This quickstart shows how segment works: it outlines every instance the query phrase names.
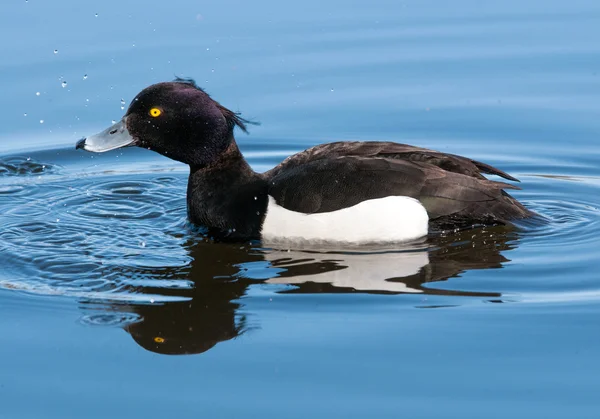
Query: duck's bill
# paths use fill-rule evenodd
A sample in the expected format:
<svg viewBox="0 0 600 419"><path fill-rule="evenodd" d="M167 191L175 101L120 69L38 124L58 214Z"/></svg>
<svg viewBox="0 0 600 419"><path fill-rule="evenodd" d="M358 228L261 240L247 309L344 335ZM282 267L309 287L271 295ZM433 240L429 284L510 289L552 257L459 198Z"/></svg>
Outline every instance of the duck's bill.
<svg viewBox="0 0 600 419"><path fill-rule="evenodd" d="M92 152L105 152L124 147L135 145L135 140L128 132L126 124L126 116L121 120L100 133L81 139L76 144L76 149L83 149Z"/></svg>

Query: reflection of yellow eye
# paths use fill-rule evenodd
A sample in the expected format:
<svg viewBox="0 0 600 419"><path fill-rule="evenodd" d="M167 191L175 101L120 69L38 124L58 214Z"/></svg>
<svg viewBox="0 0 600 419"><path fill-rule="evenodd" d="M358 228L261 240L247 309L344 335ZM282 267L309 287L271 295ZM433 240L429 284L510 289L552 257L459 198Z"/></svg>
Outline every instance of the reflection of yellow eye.
<svg viewBox="0 0 600 419"><path fill-rule="evenodd" d="M162 111L160 109L156 108L152 108L149 113L151 117L157 117L161 115Z"/></svg>
<svg viewBox="0 0 600 419"><path fill-rule="evenodd" d="M155 337L154 340L156 343L164 343L165 341L165 339L161 337ZM159 113L160 115L160 110Z"/></svg>

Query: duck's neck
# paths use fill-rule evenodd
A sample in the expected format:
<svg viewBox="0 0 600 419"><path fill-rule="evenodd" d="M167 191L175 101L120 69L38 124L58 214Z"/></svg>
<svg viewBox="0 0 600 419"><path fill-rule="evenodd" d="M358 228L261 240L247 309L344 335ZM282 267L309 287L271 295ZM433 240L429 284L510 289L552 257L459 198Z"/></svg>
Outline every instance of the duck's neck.
<svg viewBox="0 0 600 419"><path fill-rule="evenodd" d="M221 239L258 238L267 207L267 183L262 176L253 171L243 157L233 137L229 146L214 162L202 167L196 167L192 166L188 182L187 197L188 217L192 223L210 228L208 233Z"/></svg>

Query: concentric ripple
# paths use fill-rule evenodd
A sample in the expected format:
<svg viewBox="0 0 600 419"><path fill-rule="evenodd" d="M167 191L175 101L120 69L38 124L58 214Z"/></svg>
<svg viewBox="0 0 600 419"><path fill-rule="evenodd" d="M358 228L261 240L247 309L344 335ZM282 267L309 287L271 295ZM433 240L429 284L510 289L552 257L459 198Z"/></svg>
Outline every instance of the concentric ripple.
<svg viewBox="0 0 600 419"><path fill-rule="evenodd" d="M473 297L496 301L527 301L558 299L555 293L570 293L581 298L581 293L598 294L598 284L589 279L573 284L559 269L581 269L582 264L598 258L595 245L600 229L598 182L581 182L573 178L532 176L522 179L529 187L516 196L545 219L542 223L522 223L516 229L484 228L436 237L399 249L265 249L250 245L222 245L206 242L198 232L187 224L185 196L187 172L166 173L162 170L96 170L82 174L66 165L64 172L55 166L24 157L7 157L1 160L0 185L0 251L3 260L0 287L28 292L76 297L82 301L114 301L119 308L112 314L103 312L87 315L82 321L89 324L123 324L135 321L134 310L123 308L123 304L150 304L204 298L214 292L227 296L226 304L243 295L258 282L272 291L290 293L369 292L436 296L440 298ZM519 274L530 271L547 272L540 260L561 260L561 266L524 283L521 275L491 274L495 268L520 269ZM486 282L476 280L481 270L490 271L485 276L496 279ZM436 300L436 304L447 306L457 303Z"/></svg>
<svg viewBox="0 0 600 419"><path fill-rule="evenodd" d="M587 176L533 176L534 183L522 199L526 201L529 207L544 217L546 222L533 226L523 225L523 238L527 246L547 255L557 252L560 259L564 260L567 255L573 262L585 260L589 261L598 260L598 253L596 249L597 239L600 233L600 179Z"/></svg>
<svg viewBox="0 0 600 419"><path fill-rule="evenodd" d="M0 233L0 251L5 261L0 286L26 291L104 299L121 299L130 294L129 299L139 299L134 295L143 287L182 289L190 288L189 282L182 279L178 285L168 279L170 269L184 269L189 262L189 257L182 245L185 228L185 177L134 175L125 179L108 176L92 177L61 177L26 179L44 166L26 159L11 158L4 160L4 167L10 167L0 178L6 188L19 192L0 200L2 229ZM160 293L150 298L155 301L161 301ZM14 180L10 184L5 176L9 176ZM136 283L136 279L141 279L142 286Z"/></svg>
<svg viewBox="0 0 600 419"><path fill-rule="evenodd" d="M589 244L597 239L600 228L600 208L591 201L579 201L577 200L565 201L547 199L531 201L531 207L546 217L548 221L542 228L531 229L528 234L530 238L540 242L540 245L554 246L560 243L561 246L577 244Z"/></svg>
<svg viewBox="0 0 600 419"><path fill-rule="evenodd" d="M29 157L19 156L12 156L5 158L0 158L0 177L9 176L39 176L45 174L55 173L59 170L58 166L50 163L35 161Z"/></svg>

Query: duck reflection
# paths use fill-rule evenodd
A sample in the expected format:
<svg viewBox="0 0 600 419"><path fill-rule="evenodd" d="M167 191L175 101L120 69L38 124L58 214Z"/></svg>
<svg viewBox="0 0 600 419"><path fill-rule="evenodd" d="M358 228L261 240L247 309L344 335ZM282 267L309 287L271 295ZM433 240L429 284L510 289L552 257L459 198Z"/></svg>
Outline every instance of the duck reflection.
<svg viewBox="0 0 600 419"><path fill-rule="evenodd" d="M283 293L346 293L359 292L396 294L401 293L472 296L497 301L500 293L484 293L442 288L440 283L469 270L499 268L509 260L501 254L517 246L518 237L514 230L506 227L494 227L467 231L445 236L430 237L426 242L408 248L391 250L379 249L363 249L341 253L329 251L268 249L202 241L189 244L189 251L193 261L187 270L161 270L161 279L184 279L192 282L194 286L188 289L144 288L136 292L182 297L186 300L157 304L118 303L108 307L109 311L134 314L139 320L123 327L138 344L149 351L164 354L195 354L207 351L218 343L235 338L250 328L247 319L242 313L240 300L252 285L264 283L289 285L276 289ZM453 281L453 288L460 284Z"/></svg>

